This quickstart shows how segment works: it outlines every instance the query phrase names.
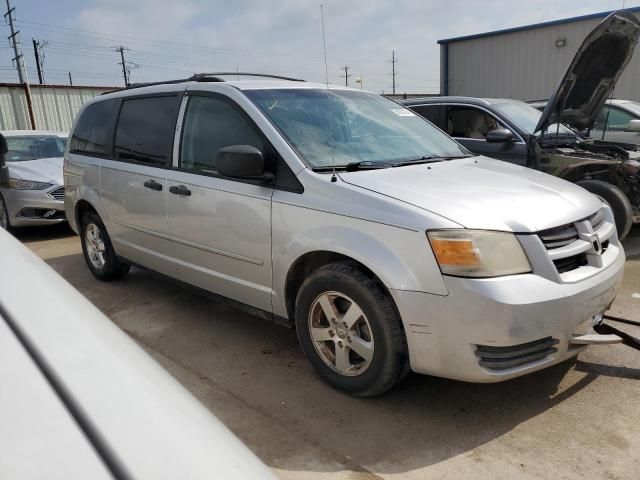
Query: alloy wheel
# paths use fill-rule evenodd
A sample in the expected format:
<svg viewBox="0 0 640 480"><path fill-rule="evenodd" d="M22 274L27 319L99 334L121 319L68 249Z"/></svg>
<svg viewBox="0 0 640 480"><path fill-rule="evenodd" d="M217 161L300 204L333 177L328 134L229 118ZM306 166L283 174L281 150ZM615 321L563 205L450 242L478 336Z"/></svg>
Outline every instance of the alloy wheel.
<svg viewBox="0 0 640 480"><path fill-rule="evenodd" d="M87 254L94 268L101 270L104 268L106 262L105 257L105 244L99 227L93 223L91 223L86 227L85 234L85 241Z"/></svg>
<svg viewBox="0 0 640 480"><path fill-rule="evenodd" d="M337 292L325 292L318 296L311 305L308 322L310 335L316 350L323 362L338 373L347 376L356 376L362 374L370 366L374 352L374 340L371 326L364 312L356 302L344 294Z"/></svg>

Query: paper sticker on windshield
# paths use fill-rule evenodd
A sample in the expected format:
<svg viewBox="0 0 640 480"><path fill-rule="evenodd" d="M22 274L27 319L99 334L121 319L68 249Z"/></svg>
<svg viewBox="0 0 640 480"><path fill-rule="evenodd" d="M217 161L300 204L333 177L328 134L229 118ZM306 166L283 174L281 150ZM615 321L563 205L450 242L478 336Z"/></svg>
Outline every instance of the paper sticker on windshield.
<svg viewBox="0 0 640 480"><path fill-rule="evenodd" d="M391 109L392 112L399 116L410 117L415 116L415 114L409 110L407 109L399 108L397 109Z"/></svg>

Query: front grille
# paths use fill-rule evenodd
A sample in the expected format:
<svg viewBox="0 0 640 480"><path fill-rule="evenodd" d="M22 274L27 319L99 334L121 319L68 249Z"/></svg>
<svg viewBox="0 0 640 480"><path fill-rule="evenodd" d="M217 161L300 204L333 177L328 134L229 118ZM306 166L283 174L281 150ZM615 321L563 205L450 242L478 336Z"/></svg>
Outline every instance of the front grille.
<svg viewBox="0 0 640 480"><path fill-rule="evenodd" d="M604 214L602 209L597 212L588 218L588 219L592 226L592 229L595 231L599 229L604 220Z"/></svg>
<svg viewBox="0 0 640 480"><path fill-rule="evenodd" d="M65 192L64 186L61 186L56 189L48 193L48 195L56 200L64 200L64 196Z"/></svg>
<svg viewBox="0 0 640 480"><path fill-rule="evenodd" d="M568 245L578 240L578 232L574 224L569 224L539 232L538 235L547 250L558 248Z"/></svg>
<svg viewBox="0 0 640 480"><path fill-rule="evenodd" d="M503 347L481 345L477 345L476 354L479 359L479 363L481 366L491 370L504 370L536 361L542 359L558 350L553 345L559 344L558 340L551 337L547 337L542 339L527 343L518 345Z"/></svg>
<svg viewBox="0 0 640 480"><path fill-rule="evenodd" d="M602 243L602 254L606 251L609 246L609 238L606 232L611 232L611 229L602 230L606 221L604 208L596 212L585 219L572 223L552 228L538 232L538 235L546 250L550 253L557 271L560 274L572 271L589 264L589 259L585 250L589 249L584 244L579 247L583 252L575 254L575 249L569 246L580 239L582 234L590 235L595 232ZM603 239L602 235L606 235Z"/></svg>
<svg viewBox="0 0 640 480"><path fill-rule="evenodd" d="M558 259L553 262L557 269L558 273L563 273L574 270L580 267L589 264L585 253L574 255L574 256Z"/></svg>

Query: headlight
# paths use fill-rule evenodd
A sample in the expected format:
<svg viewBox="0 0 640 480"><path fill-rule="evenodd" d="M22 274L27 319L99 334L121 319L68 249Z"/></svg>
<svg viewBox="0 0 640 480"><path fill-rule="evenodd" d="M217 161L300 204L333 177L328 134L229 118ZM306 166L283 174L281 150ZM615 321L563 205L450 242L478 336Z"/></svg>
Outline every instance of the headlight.
<svg viewBox="0 0 640 480"><path fill-rule="evenodd" d="M520 244L513 233L503 232L459 229L461 230L450 230L428 231L427 235L433 251L443 274L467 277L493 277L531 272L531 266Z"/></svg>
<svg viewBox="0 0 640 480"><path fill-rule="evenodd" d="M9 183L10 188L13 188L19 190L43 190L53 185L50 183L25 180L20 179L10 178Z"/></svg>

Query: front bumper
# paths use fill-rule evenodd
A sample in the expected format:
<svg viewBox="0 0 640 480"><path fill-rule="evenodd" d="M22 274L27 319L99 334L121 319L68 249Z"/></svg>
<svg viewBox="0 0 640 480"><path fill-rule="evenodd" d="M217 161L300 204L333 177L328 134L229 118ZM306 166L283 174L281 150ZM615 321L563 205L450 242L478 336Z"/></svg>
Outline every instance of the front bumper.
<svg viewBox="0 0 640 480"><path fill-rule="evenodd" d="M41 226L60 223L66 221L63 199L56 199L51 196L51 193L59 189L61 185L56 185L43 190L20 190L9 188L2 188L0 192L4 198L7 209L9 222L12 227Z"/></svg>
<svg viewBox="0 0 640 480"><path fill-rule="evenodd" d="M621 245L614 245L608 255L615 254L615 259L595 275L575 283L561 283L533 274L518 275L489 279L471 279L444 277L449 292L447 296L396 290L391 291L404 323L412 370L420 373L473 382L498 382L526 374L561 362L579 353L585 346L569 344L572 334L590 325L595 317L606 310L613 301L622 281L625 257ZM551 341L549 353L524 364L498 370L482 366L478 346L484 346L490 351L505 351L491 347L511 347L544 340Z"/></svg>

